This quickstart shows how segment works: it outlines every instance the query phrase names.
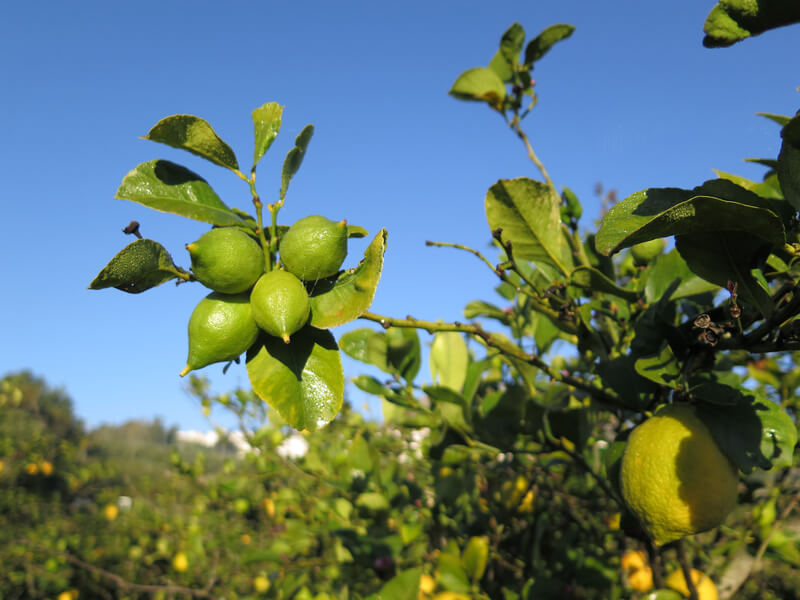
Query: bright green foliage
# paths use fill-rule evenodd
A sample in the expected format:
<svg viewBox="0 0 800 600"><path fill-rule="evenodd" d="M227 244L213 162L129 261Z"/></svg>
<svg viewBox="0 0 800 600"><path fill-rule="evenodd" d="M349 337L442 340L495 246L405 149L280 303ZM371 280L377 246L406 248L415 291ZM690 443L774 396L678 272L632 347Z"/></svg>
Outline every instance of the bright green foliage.
<svg viewBox="0 0 800 600"><path fill-rule="evenodd" d="M288 344L292 335L303 327L309 319L311 308L310 300L305 288L299 279L287 271L271 271L261 276L254 287L250 295L250 302L255 320L259 327L272 336L278 337Z"/></svg>
<svg viewBox="0 0 800 600"><path fill-rule="evenodd" d="M347 255L347 226L345 221L335 222L319 215L312 215L302 218L293 224L281 239L279 248L281 260L288 271L305 281L312 282L335 275L339 270Z"/></svg>
<svg viewBox="0 0 800 600"><path fill-rule="evenodd" d="M247 234L235 228L216 228L207 232L196 241L185 246L191 258L193 276L208 288L221 293L236 294L249 290L264 271L264 255L258 243Z"/></svg>
<svg viewBox="0 0 800 600"><path fill-rule="evenodd" d="M230 295L211 293L198 303L189 320L188 329L189 348L186 368L179 374L183 376L192 370L200 369L212 363L235 360L257 340L258 328L254 319L248 294Z"/></svg>
<svg viewBox="0 0 800 600"><path fill-rule="evenodd" d="M238 163L232 149L214 131L208 122L198 117L191 115L175 115L164 118L160 121L150 130L145 139L163 143L173 147L186 150L221 166L234 170L238 170Z"/></svg>
<svg viewBox="0 0 800 600"><path fill-rule="evenodd" d="M713 7L706 19L704 26L705 37L702 43L709 47L725 47L752 36L760 34L770 29L800 22L800 6L795 2L783 0L720 0L717 5Z"/></svg>

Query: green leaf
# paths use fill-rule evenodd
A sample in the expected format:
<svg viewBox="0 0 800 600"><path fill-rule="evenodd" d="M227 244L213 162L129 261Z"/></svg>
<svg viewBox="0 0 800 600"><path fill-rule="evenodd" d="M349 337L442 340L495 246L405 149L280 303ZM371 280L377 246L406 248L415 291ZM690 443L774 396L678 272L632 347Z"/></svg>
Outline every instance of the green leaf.
<svg viewBox="0 0 800 600"><path fill-rule="evenodd" d="M476 300L468 303L464 309L464 315L466 319L472 319L480 317L495 319L506 325L510 324L511 315L494 305L486 302Z"/></svg>
<svg viewBox="0 0 800 600"><path fill-rule="evenodd" d="M560 197L551 187L543 183L526 178L519 178L510 180L500 180L488 189L485 201L485 208L488 224L492 231L501 228L503 242L511 242L515 258L529 260L540 267L543 265L557 269L562 275L569 275L572 269L571 258L561 230L560 205Z"/></svg>
<svg viewBox="0 0 800 600"><path fill-rule="evenodd" d="M513 78L513 71L503 54L501 50L498 50L493 57L488 66L488 68L496 74L503 83L510 83Z"/></svg>
<svg viewBox="0 0 800 600"><path fill-rule="evenodd" d="M436 410L441 416L444 422L449 426L461 432L469 432L472 428L469 423L470 419L469 410L465 399L458 393L449 388L438 386L431 386L423 388L423 390L435 404Z"/></svg>
<svg viewBox="0 0 800 600"><path fill-rule="evenodd" d="M89 289L95 290L113 287L129 293L139 293L189 273L174 264L170 255L162 245L152 239L138 239L127 246L115 256L111 260L100 272L89 285Z"/></svg>
<svg viewBox="0 0 800 600"><path fill-rule="evenodd" d="M712 231L742 231L750 233L773 245L782 246L786 242L782 220L773 208L773 203L724 179L718 179L707 182L692 190L672 188L653 188L637 192L615 205L605 216L601 227L596 237L596 247L601 254L610 255L634 244L673 235L700 233Z"/></svg>
<svg viewBox="0 0 800 600"><path fill-rule="evenodd" d="M757 112L756 115L761 116L770 120L778 124L782 127L786 125L791 119L791 117L784 115L780 115L771 113Z"/></svg>
<svg viewBox="0 0 800 600"><path fill-rule="evenodd" d="M620 287L600 271L594 268L585 266L578 266L572 273L570 277L570 284L589 290L613 295L630 302L636 302L641 295L636 291Z"/></svg>
<svg viewBox="0 0 800 600"><path fill-rule="evenodd" d="M379 592L374 595L374 600L416 600L419 592L420 579L422 574L422 567L402 571L382 586Z"/></svg>
<svg viewBox="0 0 800 600"><path fill-rule="evenodd" d="M363 391L377 396L392 395L391 390L374 377L366 375L361 375L351 379L355 386ZM342 347L341 340L340 341L340 347Z"/></svg>
<svg viewBox="0 0 800 600"><path fill-rule="evenodd" d="M575 28L574 26L567 24L556 24L548 27L540 33L537 37L530 41L525 50L525 64L530 65L542 58L552 47L556 43L571 36Z"/></svg>
<svg viewBox="0 0 800 600"><path fill-rule="evenodd" d="M501 109L503 101L506 96L506 89L502 79L491 69L483 67L476 67L466 71L457 78L449 92L451 96L461 100L486 102L495 109Z"/></svg>
<svg viewBox="0 0 800 600"><path fill-rule="evenodd" d="M344 380L341 359L335 340L330 332L307 326L293 335L288 345L279 338L265 335L247 352L247 369L254 392L272 408L276 410L287 423L298 430L315 430L327 424L338 414L343 402Z"/></svg>
<svg viewBox="0 0 800 600"><path fill-rule="evenodd" d="M295 146L288 152L283 164L281 178L281 188L280 195L281 199L285 198L288 188L290 182L299 169L302 163L309 143L314 132L314 126L309 124L296 136Z"/></svg>
<svg viewBox="0 0 800 600"><path fill-rule="evenodd" d="M171 213L220 226L243 225L248 227L248 223L226 206L204 179L184 167L165 160L153 160L139 165L124 177L115 197L119 199L134 201L159 211Z"/></svg>
<svg viewBox="0 0 800 600"><path fill-rule="evenodd" d="M800 117L795 117L784 128L782 132L783 140L776 169L780 186L785 198L796 210L800 210ZM796 139L792 140L792 131L798 132Z"/></svg>
<svg viewBox="0 0 800 600"><path fill-rule="evenodd" d="M663 297L666 292L676 280L680 280L679 286L674 287L668 300L675 300L708 292L714 292L720 289L718 285L708 282L694 274L678 251L673 249L669 253L658 256L645 272L645 298L648 303L656 302Z"/></svg>
<svg viewBox="0 0 800 600"><path fill-rule="evenodd" d="M457 332L439 332L434 335L429 357L429 365L433 382L458 392L461 391L466 377L469 360L467 345L462 335Z"/></svg>
<svg viewBox="0 0 800 600"><path fill-rule="evenodd" d="M390 372L387 362L387 346L385 336L382 332L377 332L367 328L361 328L343 334L340 338L339 342L341 350L353 359L376 366L381 370L388 373Z"/></svg>
<svg viewBox="0 0 800 600"><path fill-rule="evenodd" d="M311 293L311 324L316 327L325 329L335 327L354 320L367 311L371 304L382 272L384 254L386 249L387 231L383 228L375 237L366 250L363 259L356 268L344 271L331 278L318 281Z"/></svg>
<svg viewBox="0 0 800 600"><path fill-rule="evenodd" d="M421 350L418 333L415 329L391 327L384 333L387 346L387 364L404 379L409 382L413 381L419 371L421 364Z"/></svg>
<svg viewBox="0 0 800 600"><path fill-rule="evenodd" d="M771 198L779 200L783 198L781 191L764 182L759 183L740 176L713 169L718 178L728 180L745 189L765 198Z"/></svg>
<svg viewBox="0 0 800 600"><path fill-rule="evenodd" d="M442 552L439 557L438 572L438 580L441 586L446 590L461 593L468 593L470 589L469 580L463 568L460 557L446 552Z"/></svg>
<svg viewBox="0 0 800 600"><path fill-rule="evenodd" d="M708 47L726 47L752 36L757 35L774 28L800 22L800 4L783 0L720 0L718 4L712 8L705 21L703 44Z"/></svg>
<svg viewBox="0 0 800 600"><path fill-rule="evenodd" d="M359 495L356 499L355 505L374 511L388 510L390 506L389 502L382 494L375 492L366 492Z"/></svg>
<svg viewBox="0 0 800 600"><path fill-rule="evenodd" d="M790 466L797 441L797 428L789 415L779 406L753 390L726 386L732 405L722 407L719 403L711 404L699 404L697 408L699 415L711 432L715 440L728 457L745 473L750 473L754 468L767 469L778 466ZM693 394L702 399L703 390L701 385L701 389L693 390ZM720 386L715 386L714 395L719 395L721 391Z"/></svg>
<svg viewBox="0 0 800 600"><path fill-rule="evenodd" d="M218 136L208 122L198 117L191 115L173 115L160 120L148 133L144 138L152 141L163 143L172 147L185 150L206 159L218 165L236 171L240 168L232 148Z"/></svg>
<svg viewBox="0 0 800 600"><path fill-rule="evenodd" d="M351 468L367 473L372 470L373 463L368 442L364 438L362 435L358 434L352 440L347 456Z"/></svg>
<svg viewBox="0 0 800 600"><path fill-rule="evenodd" d="M600 362L597 367L597 371L602 379L603 387L611 389L617 393L627 406L634 410L641 410L651 402L653 394L658 390L658 386L653 382L639 375L635 370L636 357L632 355L626 355L604 362Z"/></svg>
<svg viewBox="0 0 800 600"><path fill-rule="evenodd" d="M252 170L254 171L258 163L268 150L279 133L282 121L282 114L284 107L275 102L271 102L263 105L252 112L252 118L254 125L254 133L255 143Z"/></svg>
<svg viewBox="0 0 800 600"><path fill-rule="evenodd" d="M462 554L462 563L465 571L471 582L476 583L482 578L487 565L489 545L487 537L475 537L470 538Z"/></svg>
<svg viewBox="0 0 800 600"><path fill-rule="evenodd" d="M693 272L707 281L724 288L730 280L738 285L738 294L754 306L765 316L771 315L774 309L770 296L761 286L750 271L761 265L769 254L769 245L759 238L740 231L710 231L676 236L676 248Z"/></svg>
<svg viewBox="0 0 800 600"><path fill-rule="evenodd" d="M362 238L368 236L368 232L365 228L358 226L351 225L347 225L347 238Z"/></svg>
<svg viewBox="0 0 800 600"><path fill-rule="evenodd" d="M635 361L634 366L637 373L646 378L658 384L677 389L682 388L679 381L681 369L678 360L667 343L662 350L657 354L639 358Z"/></svg>
<svg viewBox="0 0 800 600"><path fill-rule="evenodd" d="M507 63L514 65L518 62L524 41L525 37L525 32L523 28L520 24L515 22L506 30L501 38L500 45L500 51Z"/></svg>

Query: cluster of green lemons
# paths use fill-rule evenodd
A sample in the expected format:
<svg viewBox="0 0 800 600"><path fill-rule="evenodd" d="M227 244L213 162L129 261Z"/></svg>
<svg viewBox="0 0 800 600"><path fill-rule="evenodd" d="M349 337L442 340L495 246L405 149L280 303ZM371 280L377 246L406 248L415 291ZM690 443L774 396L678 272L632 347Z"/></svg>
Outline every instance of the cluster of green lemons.
<svg viewBox="0 0 800 600"><path fill-rule="evenodd" d="M282 236L279 243L280 269L266 270L268 263L261 245L255 238L236 227L214 228L186 247L191 257L192 273L195 279L213 291L201 301L193 311L188 324L189 347L187 363L180 376L213 363L234 360L254 344L262 331L286 342L310 320L311 304L306 285L337 274L347 254L347 226L345 221L335 222L319 215L312 215L296 221Z"/></svg>

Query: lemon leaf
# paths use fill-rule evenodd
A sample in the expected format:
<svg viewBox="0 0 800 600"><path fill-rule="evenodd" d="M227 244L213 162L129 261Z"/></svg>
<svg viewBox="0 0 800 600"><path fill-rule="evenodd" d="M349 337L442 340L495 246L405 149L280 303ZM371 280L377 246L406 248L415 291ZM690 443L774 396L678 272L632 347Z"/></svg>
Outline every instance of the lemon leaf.
<svg viewBox="0 0 800 600"><path fill-rule="evenodd" d="M390 580L375 594L370 596L368 600L417 600L420 579L422 574L422 568L414 568L400 573Z"/></svg>
<svg viewBox="0 0 800 600"><path fill-rule="evenodd" d="M340 354L334 338L330 332L307 326L293 335L288 345L279 338L265 335L247 352L247 369L254 392L272 408L276 410L287 423L298 430L315 430L327 424L337 415L343 403L344 387L344 378Z"/></svg>
<svg viewBox="0 0 800 600"><path fill-rule="evenodd" d="M175 265L166 249L156 241L144 238L136 240L127 246L111 259L89 285L89 289L98 290L113 287L129 293L139 293L152 288L172 279L178 278L181 274L188 275L186 271Z"/></svg>
<svg viewBox="0 0 800 600"><path fill-rule="evenodd" d="M342 272L333 277L317 281L310 293L312 312L311 323L314 327L325 329L335 327L354 320L367 311L372 302L382 271L387 235L386 229L382 229L376 236L367 248L363 259L356 268Z"/></svg>
<svg viewBox="0 0 800 600"><path fill-rule="evenodd" d="M206 159L215 164L233 170L238 170L238 163L234 153L230 146L219 137L208 122L201 118L191 115L180 114L166 117L158 122L148 133L144 138L152 141L163 143L172 147L185 150Z"/></svg>
<svg viewBox="0 0 800 600"><path fill-rule="evenodd" d="M255 170L257 164L268 150L277 136L281 126L282 113L284 107L274 102L270 102L263 105L252 112L252 118L254 125L254 130L255 144L252 170Z"/></svg>

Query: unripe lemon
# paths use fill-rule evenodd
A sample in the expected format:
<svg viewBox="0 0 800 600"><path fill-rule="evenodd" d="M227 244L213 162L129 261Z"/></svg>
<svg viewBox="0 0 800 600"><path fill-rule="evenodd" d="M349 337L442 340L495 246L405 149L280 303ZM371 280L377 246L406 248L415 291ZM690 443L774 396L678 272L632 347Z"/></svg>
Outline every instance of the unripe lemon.
<svg viewBox="0 0 800 600"><path fill-rule="evenodd" d="M700 571L691 568L690 573L692 581L696 589L699 600L718 600L718 592L716 587L709 577ZM677 591L686 597L689 597L689 590L682 570L678 570L668 575L665 579L666 586Z"/></svg>
<svg viewBox="0 0 800 600"><path fill-rule="evenodd" d="M261 246L247 234L235 228L226 227L212 229L203 235L196 241L185 246L191 258L193 276L208 288L221 293L230 294L237 294L250 289L264 271L265 261Z"/></svg>
<svg viewBox="0 0 800 600"><path fill-rule="evenodd" d="M198 303L189 320L188 329L189 347L187 365L179 375L183 376L192 370L201 368L216 362L235 360L255 342L258 336L258 327L254 320L248 294L230 296L213 292Z"/></svg>
<svg viewBox="0 0 800 600"><path fill-rule="evenodd" d="M253 316L258 326L270 335L282 338L288 344L291 336L305 325L310 316L311 306L308 294L302 282L292 274L286 271L275 270L264 274L257 282L250 295L250 301Z"/></svg>
<svg viewBox="0 0 800 600"><path fill-rule="evenodd" d="M346 221L335 222L319 215L312 215L296 221L283 236L279 246L280 257L287 270L304 281L313 281L334 275L338 272L347 254L347 230Z"/></svg>
<svg viewBox="0 0 800 600"><path fill-rule="evenodd" d="M173 568L179 572L185 572L189 567L189 563L186 554L182 552L178 552L174 557L172 563Z"/></svg>
<svg viewBox="0 0 800 600"><path fill-rule="evenodd" d="M708 429L690 405L673 405L664 408L633 430L627 443L621 463L620 481L622 494L628 506L637 517L658 546L663 544L716 527L722 523L735 504L737 496L737 471L731 462L720 450Z"/></svg>
<svg viewBox="0 0 800 600"><path fill-rule="evenodd" d="M645 241L631 246L631 251L634 261L637 266L645 266L661 254L667 242L661 238Z"/></svg>

